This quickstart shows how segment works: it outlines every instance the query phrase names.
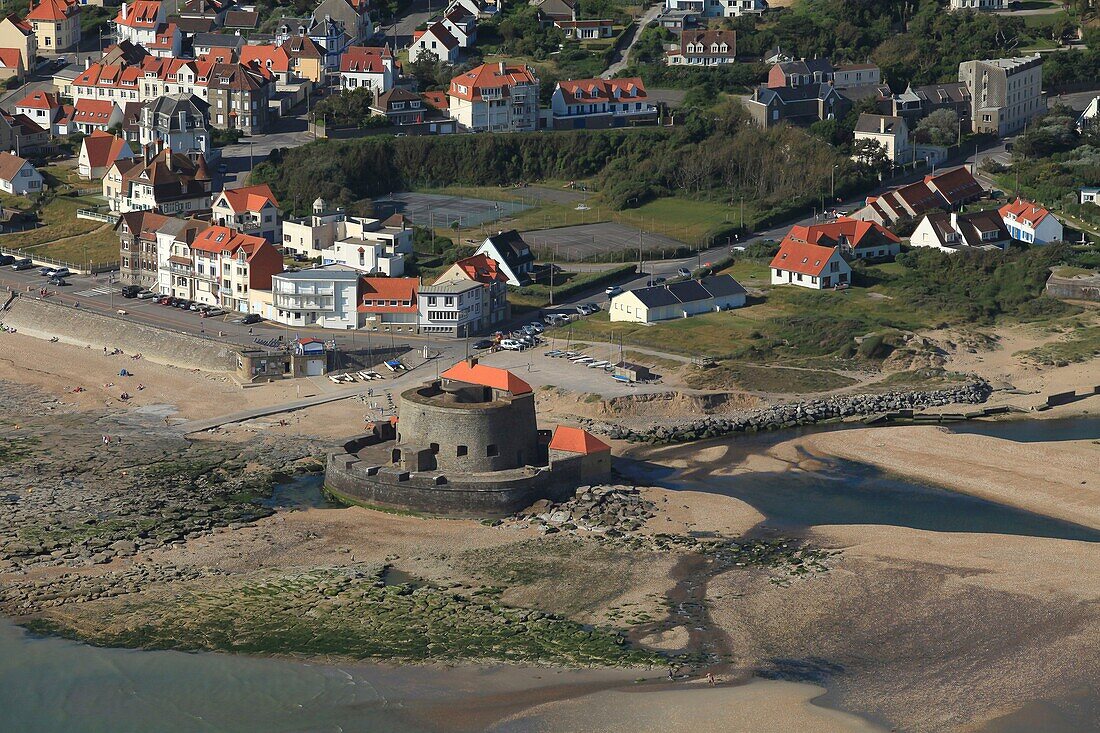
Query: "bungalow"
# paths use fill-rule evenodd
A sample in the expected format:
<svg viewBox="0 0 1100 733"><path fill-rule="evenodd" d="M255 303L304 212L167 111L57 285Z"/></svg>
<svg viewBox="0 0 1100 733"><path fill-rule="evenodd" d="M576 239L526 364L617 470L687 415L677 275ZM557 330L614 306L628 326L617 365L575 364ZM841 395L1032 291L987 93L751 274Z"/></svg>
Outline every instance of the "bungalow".
<svg viewBox="0 0 1100 733"><path fill-rule="evenodd" d="M96 130L82 140L81 147L78 157L78 173L87 180L99 180L103 178L107 171L116 161L131 159L135 157L129 145L125 140L110 133Z"/></svg>
<svg viewBox="0 0 1100 733"><path fill-rule="evenodd" d="M583 20L553 20L553 26L563 31L566 39L575 40L589 40L603 38L611 38L614 34L614 21L610 19L587 19Z"/></svg>
<svg viewBox="0 0 1100 733"><path fill-rule="evenodd" d="M703 313L720 311L744 306L746 299L746 290L728 274L708 276L699 280L687 280L626 291L613 297L609 307L609 317L612 322L650 323L688 317Z"/></svg>
<svg viewBox="0 0 1100 733"><path fill-rule="evenodd" d="M1012 238L1030 244L1045 244L1056 241L1062 241L1064 236L1062 223L1046 209L1038 206L1034 203L1017 198L1015 202L1002 206L999 211Z"/></svg>
<svg viewBox="0 0 1100 733"><path fill-rule="evenodd" d="M781 243L780 249L770 264L772 285L791 284L812 289L822 290L849 283L851 278L851 268L842 256L838 246L825 246L787 239Z"/></svg>
<svg viewBox="0 0 1100 733"><path fill-rule="evenodd" d="M95 100L88 98L83 98L76 101L70 125L71 131L81 132L86 135L98 130L105 132L116 125L121 125L123 115L120 107L109 100Z"/></svg>
<svg viewBox="0 0 1100 733"><path fill-rule="evenodd" d="M362 277L360 281L360 299L357 309L359 327L382 331L401 330L418 331L419 313L418 292L420 279L410 277L406 278Z"/></svg>
<svg viewBox="0 0 1100 733"><path fill-rule="evenodd" d="M807 226L795 225L786 236L783 242L807 243L827 247L838 247L842 255L849 259L868 259L894 256L900 252L900 239L892 232L877 223L862 221L846 217L840 217L834 222Z"/></svg>
<svg viewBox="0 0 1100 733"><path fill-rule="evenodd" d="M918 224L910 239L910 245L933 248L948 252L955 252L967 249L1005 249L1011 241L1011 236L1003 220L998 212L989 210L966 214L938 212L926 215Z"/></svg>
<svg viewBox="0 0 1100 733"><path fill-rule="evenodd" d="M1091 203L1100 206L1100 187L1082 187L1079 192L1079 202L1082 204Z"/></svg>
<svg viewBox="0 0 1100 733"><path fill-rule="evenodd" d="M515 229L485 238L486 239L473 255L485 255L496 262L500 271L509 285L518 286L531 284L534 269L535 257L529 246Z"/></svg>
<svg viewBox="0 0 1100 733"><path fill-rule="evenodd" d="M24 195L41 192L43 188L44 177L25 159L7 152L0 152L0 190L17 195Z"/></svg>
<svg viewBox="0 0 1100 733"><path fill-rule="evenodd" d="M448 29L444 24L437 22L424 31L414 33L414 40L409 49L409 63L414 63L422 58L435 58L447 64L453 64L458 61L461 44Z"/></svg>

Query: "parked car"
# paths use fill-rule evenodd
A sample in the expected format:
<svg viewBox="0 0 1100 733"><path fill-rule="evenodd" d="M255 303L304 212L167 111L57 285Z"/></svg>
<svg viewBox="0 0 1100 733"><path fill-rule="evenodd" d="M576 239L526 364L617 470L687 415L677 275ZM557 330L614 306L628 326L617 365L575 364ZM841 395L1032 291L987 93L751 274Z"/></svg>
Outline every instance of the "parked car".
<svg viewBox="0 0 1100 733"><path fill-rule="evenodd" d="M11 265L15 260L14 256L0 254L0 266Z"/></svg>
<svg viewBox="0 0 1100 733"><path fill-rule="evenodd" d="M33 261L27 258L15 260L11 265L12 270L24 270L33 269L34 266Z"/></svg>
<svg viewBox="0 0 1100 733"><path fill-rule="evenodd" d="M622 293L623 291L620 286L611 286L605 289L605 294L610 298Z"/></svg>
<svg viewBox="0 0 1100 733"><path fill-rule="evenodd" d="M687 278L691 276L691 271L687 268L682 267L677 270L677 275L681 277Z"/></svg>
<svg viewBox="0 0 1100 733"><path fill-rule="evenodd" d="M167 295L163 295L156 298L155 302L160 305L168 305L173 298Z"/></svg>
<svg viewBox="0 0 1100 733"><path fill-rule="evenodd" d="M54 276L49 279L49 284L56 286L67 286L68 282L62 277L58 276Z"/></svg>
<svg viewBox="0 0 1100 733"><path fill-rule="evenodd" d="M491 348L493 345L493 341L486 339L482 339L477 341L472 344L472 348L476 350L482 350Z"/></svg>
<svg viewBox="0 0 1100 733"><path fill-rule="evenodd" d="M263 319L257 314L246 314L241 320L242 323L247 324L252 324L260 322Z"/></svg>
<svg viewBox="0 0 1100 733"><path fill-rule="evenodd" d="M61 267L56 269L52 271L51 276L54 277L70 277L72 274L69 269L65 267Z"/></svg>
<svg viewBox="0 0 1100 733"><path fill-rule="evenodd" d="M526 325L538 333L542 333L544 330L543 325L537 321L533 321Z"/></svg>
<svg viewBox="0 0 1100 733"><path fill-rule="evenodd" d="M213 307L206 311L205 310L205 315L208 317L223 315L227 312L222 309L215 307Z"/></svg>
<svg viewBox="0 0 1100 733"><path fill-rule="evenodd" d="M188 309L192 311L201 312L210 308L210 306L208 305L195 302L189 305Z"/></svg>
<svg viewBox="0 0 1100 733"><path fill-rule="evenodd" d="M122 297L130 299L138 296L141 291L141 287L134 285L127 285L122 287L121 291Z"/></svg>
<svg viewBox="0 0 1100 733"><path fill-rule="evenodd" d="M138 293L136 297L139 299L153 299L158 297L157 294L147 290L142 290L144 291Z"/></svg>
<svg viewBox="0 0 1100 733"><path fill-rule="evenodd" d="M48 277L52 276L54 272L54 268L48 266L46 267L41 267L39 270L39 275L44 277Z"/></svg>
<svg viewBox="0 0 1100 733"><path fill-rule="evenodd" d="M185 310L189 309L191 305L191 301L184 299L178 299L175 304L175 307Z"/></svg>
<svg viewBox="0 0 1100 733"><path fill-rule="evenodd" d="M520 351L524 349L524 344L517 340L513 339L503 339L500 343L500 348L506 350L513 350Z"/></svg>

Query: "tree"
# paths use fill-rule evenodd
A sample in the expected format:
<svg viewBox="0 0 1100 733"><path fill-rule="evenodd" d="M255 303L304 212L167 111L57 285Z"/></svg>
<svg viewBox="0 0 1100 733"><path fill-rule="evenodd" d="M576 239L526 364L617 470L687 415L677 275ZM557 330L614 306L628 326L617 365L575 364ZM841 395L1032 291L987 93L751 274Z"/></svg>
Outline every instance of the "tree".
<svg viewBox="0 0 1100 733"><path fill-rule="evenodd" d="M877 173L884 173L890 168L890 162L887 157L885 148L877 141L870 139L860 139L854 141L852 145L852 154L857 163L869 171Z"/></svg>
<svg viewBox="0 0 1100 733"><path fill-rule="evenodd" d="M955 110L941 109L933 112L919 122L916 129L917 136L921 140L940 146L950 146L956 144L959 134L959 118Z"/></svg>

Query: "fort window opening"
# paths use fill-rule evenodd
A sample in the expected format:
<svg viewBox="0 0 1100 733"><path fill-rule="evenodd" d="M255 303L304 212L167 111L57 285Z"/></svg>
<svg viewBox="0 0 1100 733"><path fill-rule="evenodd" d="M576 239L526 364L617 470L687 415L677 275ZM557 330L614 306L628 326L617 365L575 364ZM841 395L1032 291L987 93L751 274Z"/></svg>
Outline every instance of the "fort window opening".
<svg viewBox="0 0 1100 733"><path fill-rule="evenodd" d="M498 449L495 444L489 444L486 449L486 457L494 457L499 455Z"/></svg>
<svg viewBox="0 0 1100 733"><path fill-rule="evenodd" d="M396 463L400 462L401 458L401 451L398 449L393 449L391 453L391 462Z"/></svg>
<svg viewBox="0 0 1100 733"><path fill-rule="evenodd" d="M457 445L456 456L459 457L468 456L468 447L464 445Z"/></svg>
<svg viewBox="0 0 1100 733"><path fill-rule="evenodd" d="M439 444L434 442L429 444L430 452L434 455L439 453Z"/></svg>

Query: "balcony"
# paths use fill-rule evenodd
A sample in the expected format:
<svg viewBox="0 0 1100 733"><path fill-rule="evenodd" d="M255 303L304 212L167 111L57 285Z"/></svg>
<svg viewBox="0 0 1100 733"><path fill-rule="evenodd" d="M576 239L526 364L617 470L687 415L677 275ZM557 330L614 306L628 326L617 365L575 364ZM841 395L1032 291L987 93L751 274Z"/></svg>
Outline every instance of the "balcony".
<svg viewBox="0 0 1100 733"><path fill-rule="evenodd" d="M289 294L275 293L273 297L273 304L277 309L295 311L301 311L330 312L334 311L334 296L330 295L300 294Z"/></svg>

